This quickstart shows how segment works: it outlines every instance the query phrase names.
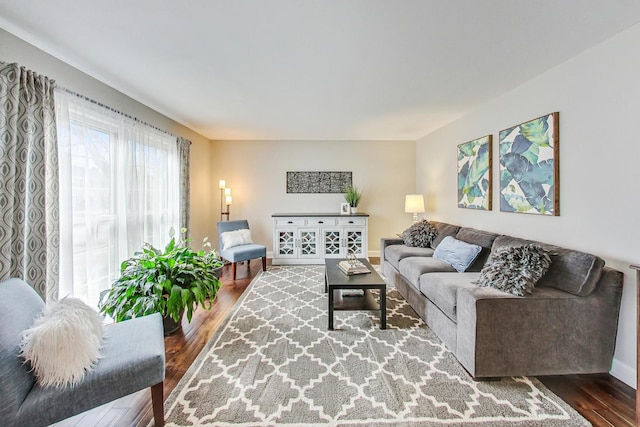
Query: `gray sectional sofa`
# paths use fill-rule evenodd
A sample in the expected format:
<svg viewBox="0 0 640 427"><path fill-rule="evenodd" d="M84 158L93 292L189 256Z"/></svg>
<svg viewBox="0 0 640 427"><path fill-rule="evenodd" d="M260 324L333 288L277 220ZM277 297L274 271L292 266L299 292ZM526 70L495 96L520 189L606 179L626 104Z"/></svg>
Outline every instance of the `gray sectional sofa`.
<svg viewBox="0 0 640 427"><path fill-rule="evenodd" d="M471 375L476 379L507 376L529 376L609 372L615 345L622 290L622 273L605 266L603 259L590 254L546 244L440 222L430 221L439 232L429 248L407 247L401 238L381 238L381 266L387 281L392 283ZM473 284L491 253L500 247L525 245L536 242L551 254L551 266L538 282L532 294L521 297L495 289ZM432 257L434 250L446 236L481 246L482 250L471 266L465 272L459 273L448 263Z"/></svg>

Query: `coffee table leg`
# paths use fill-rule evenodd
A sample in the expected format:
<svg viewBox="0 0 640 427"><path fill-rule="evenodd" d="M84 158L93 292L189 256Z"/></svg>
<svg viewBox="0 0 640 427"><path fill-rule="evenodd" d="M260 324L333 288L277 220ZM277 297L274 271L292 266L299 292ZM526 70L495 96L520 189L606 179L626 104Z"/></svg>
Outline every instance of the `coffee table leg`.
<svg viewBox="0 0 640 427"><path fill-rule="evenodd" d="M334 293L333 289L329 289L328 294L328 329L333 331L334 327L333 323L334 299Z"/></svg>
<svg viewBox="0 0 640 427"><path fill-rule="evenodd" d="M385 290L384 288L380 290L380 315L381 329L386 329L386 288Z"/></svg>

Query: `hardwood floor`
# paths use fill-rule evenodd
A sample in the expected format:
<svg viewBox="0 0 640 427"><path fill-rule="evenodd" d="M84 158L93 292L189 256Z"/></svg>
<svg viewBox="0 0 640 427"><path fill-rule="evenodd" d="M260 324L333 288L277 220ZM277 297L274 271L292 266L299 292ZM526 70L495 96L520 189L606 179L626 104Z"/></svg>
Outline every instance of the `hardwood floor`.
<svg viewBox="0 0 640 427"><path fill-rule="evenodd" d="M166 364L166 376L164 386L164 394L166 399L209 339L220 326L253 278L261 269L261 260L252 260L249 270L246 264L238 266L236 281L231 280L231 266L225 266L221 279L223 284L211 310L199 309L195 312L191 324L183 322L183 330L165 338ZM539 377L543 383L580 413L595 426L635 426L635 390L610 375L572 375L564 376ZM145 426L152 420L150 389L146 389L66 420L56 424L56 427L74 427Z"/></svg>

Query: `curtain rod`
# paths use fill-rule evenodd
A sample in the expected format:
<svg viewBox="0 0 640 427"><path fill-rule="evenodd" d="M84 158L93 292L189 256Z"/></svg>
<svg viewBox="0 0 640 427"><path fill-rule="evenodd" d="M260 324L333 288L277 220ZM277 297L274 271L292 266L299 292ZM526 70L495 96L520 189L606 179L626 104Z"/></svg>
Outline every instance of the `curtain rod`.
<svg viewBox="0 0 640 427"><path fill-rule="evenodd" d="M96 105L107 109L117 114L121 115L141 124L148 126L156 130L176 138L182 138L155 126L150 124L137 118L108 106L90 98L84 95L78 93L67 88L57 84L54 79L49 79L54 87L64 91L69 94L85 100L92 103ZM0 66L3 66L9 63L0 60ZM181 139L188 141L189 145L193 144L189 139L185 138ZM22 69L26 70L27 69L23 66L18 65L20 64L14 63Z"/></svg>
<svg viewBox="0 0 640 427"><path fill-rule="evenodd" d="M174 137L178 137L177 136L158 127L150 124L137 118L130 115L122 112L86 96L78 93L62 86L58 85L57 87L62 90L71 95L92 103L103 108L105 108L114 113L121 115L141 124L148 126L156 130L164 133Z"/></svg>

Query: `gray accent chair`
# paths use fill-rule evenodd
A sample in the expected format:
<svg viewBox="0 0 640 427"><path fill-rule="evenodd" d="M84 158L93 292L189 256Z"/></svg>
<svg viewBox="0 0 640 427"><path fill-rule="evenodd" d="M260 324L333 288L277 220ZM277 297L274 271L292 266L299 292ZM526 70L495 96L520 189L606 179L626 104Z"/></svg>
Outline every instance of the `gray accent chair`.
<svg viewBox="0 0 640 427"><path fill-rule="evenodd" d="M263 271L266 271L266 246L254 243L232 247L224 250L221 235L225 232L243 229L249 229L249 225L247 220L236 220L232 221L221 221L217 223L217 228L219 240L220 256L231 263L232 267L232 277L234 281L236 278L236 267L237 263L257 258L262 258L262 265Z"/></svg>
<svg viewBox="0 0 640 427"><path fill-rule="evenodd" d="M80 383L72 387L58 388L53 387L43 388L38 385L30 367L20 356L20 342L23 331L31 327L35 319L40 316L45 304L39 295L23 280L14 278L0 282L0 423L4 426L46 426L145 388L151 387L155 427L164 426L163 383L165 372L165 359L162 317L156 314L106 326L106 335L102 353L95 370L88 372Z"/></svg>

